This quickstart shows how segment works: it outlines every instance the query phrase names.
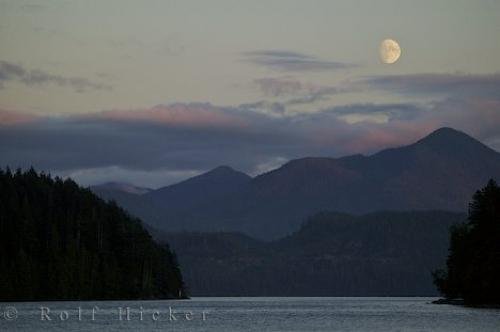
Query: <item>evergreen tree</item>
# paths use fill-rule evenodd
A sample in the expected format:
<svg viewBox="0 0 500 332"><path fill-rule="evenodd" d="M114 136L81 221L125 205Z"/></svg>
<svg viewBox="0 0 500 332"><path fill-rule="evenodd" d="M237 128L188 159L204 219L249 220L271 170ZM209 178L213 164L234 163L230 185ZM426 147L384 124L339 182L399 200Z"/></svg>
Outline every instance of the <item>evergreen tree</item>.
<svg viewBox="0 0 500 332"><path fill-rule="evenodd" d="M447 269L434 272L434 280L437 287L444 296L451 299L460 298L470 304L487 304L500 303L500 187L491 179L486 187L476 192L470 205L468 223L456 226L451 229L449 256L447 260Z"/></svg>

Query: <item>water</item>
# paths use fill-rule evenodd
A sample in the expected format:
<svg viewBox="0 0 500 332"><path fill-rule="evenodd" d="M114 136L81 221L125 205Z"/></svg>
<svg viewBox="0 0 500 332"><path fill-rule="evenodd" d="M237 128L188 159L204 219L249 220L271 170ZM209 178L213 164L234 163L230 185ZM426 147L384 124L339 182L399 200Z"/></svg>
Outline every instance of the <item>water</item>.
<svg viewBox="0 0 500 332"><path fill-rule="evenodd" d="M500 331L500 309L477 309L458 306L429 304L434 298L194 298L186 301L117 301L0 303L0 331L87 331L91 330L106 331L200 331L234 332L241 331L380 331ZM130 320L126 320L126 307L130 308ZM45 320L41 320L42 314L40 307L44 307ZM97 308L92 321L92 309L95 305ZM78 307L81 307L81 320L79 320ZM188 313L188 321L182 313ZM140 317L141 306L143 314L141 321ZM121 321L119 311L122 307Z"/></svg>

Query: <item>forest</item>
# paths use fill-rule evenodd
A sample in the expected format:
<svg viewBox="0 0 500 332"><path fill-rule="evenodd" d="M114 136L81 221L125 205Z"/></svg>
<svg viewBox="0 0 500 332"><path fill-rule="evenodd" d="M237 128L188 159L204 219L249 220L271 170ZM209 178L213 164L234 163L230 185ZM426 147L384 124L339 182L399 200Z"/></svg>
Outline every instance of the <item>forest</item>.
<svg viewBox="0 0 500 332"><path fill-rule="evenodd" d="M53 178L48 174L38 173L33 169L12 172L9 168L0 171L0 301L39 300L87 300L110 299L160 299L186 297L181 273L175 255L166 244L162 245L155 243L138 218L134 218L112 202L105 202L90 191L80 187L70 179Z"/></svg>
<svg viewBox="0 0 500 332"><path fill-rule="evenodd" d="M308 218L296 232L275 241L262 241L241 233L221 232L189 232L153 233L159 240L169 243L176 249L190 293L194 296L434 296L439 295L432 281L431 271L445 264L449 240L449 226L463 222L467 214L442 211L383 211L361 215L353 215L336 212L322 212Z"/></svg>

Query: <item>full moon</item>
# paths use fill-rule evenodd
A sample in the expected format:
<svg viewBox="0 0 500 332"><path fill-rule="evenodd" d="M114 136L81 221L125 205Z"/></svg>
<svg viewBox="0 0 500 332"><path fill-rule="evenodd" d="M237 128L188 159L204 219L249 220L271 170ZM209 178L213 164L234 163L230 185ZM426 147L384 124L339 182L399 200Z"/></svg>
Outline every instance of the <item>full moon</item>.
<svg viewBox="0 0 500 332"><path fill-rule="evenodd" d="M388 64L392 64L394 63L400 58L401 54L401 50L400 46L395 40L391 39L386 39L382 41L382 42L379 49L381 61L384 63Z"/></svg>

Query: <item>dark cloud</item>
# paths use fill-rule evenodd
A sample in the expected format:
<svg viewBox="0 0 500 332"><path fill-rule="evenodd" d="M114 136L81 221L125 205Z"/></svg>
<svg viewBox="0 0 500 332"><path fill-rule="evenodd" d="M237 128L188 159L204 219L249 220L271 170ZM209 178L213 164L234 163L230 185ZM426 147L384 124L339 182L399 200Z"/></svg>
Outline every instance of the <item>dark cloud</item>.
<svg viewBox="0 0 500 332"><path fill-rule="evenodd" d="M370 77L362 80L362 84L366 84L370 87L396 93L408 95L443 95L447 97L453 96L462 97L489 97L500 98L500 73L492 74L417 74L401 75L379 76Z"/></svg>
<svg viewBox="0 0 500 332"><path fill-rule="evenodd" d="M323 87L320 86L307 90L307 92L300 96L290 99L286 103L287 105L291 105L308 104L320 101L328 100L330 96L335 95L342 92L338 88L325 86Z"/></svg>
<svg viewBox="0 0 500 332"><path fill-rule="evenodd" d="M229 164L236 168L250 172L260 165L268 162L271 156L283 154L288 157L303 144L297 134L274 127L287 121L268 120L264 121L267 117L250 113L246 120L252 123L247 127L207 126L201 127L143 121L127 121L91 118L43 119L34 123L12 126L0 126L0 166L27 167L32 165L39 169L54 171L59 174L85 173L88 183L103 177L98 173L115 168L122 170L121 177L127 172L130 176L129 181L138 183L146 171L157 176L156 181L160 184L185 178L185 174L198 170L204 171L222 164ZM165 178L166 173L176 175ZM111 175L113 180L124 180L118 179ZM89 173L84 170L94 170Z"/></svg>
<svg viewBox="0 0 500 332"><path fill-rule="evenodd" d="M63 87L69 87L73 89L77 92L83 92L87 90L109 90L113 88L109 85L93 82L86 78L78 77L69 77L53 74L37 69L29 70L20 65L0 60L0 88L4 87L4 84L13 81L22 83L29 86L48 84L52 84Z"/></svg>
<svg viewBox="0 0 500 332"><path fill-rule="evenodd" d="M264 96L269 97L277 97L295 95L303 92L304 88L302 83L299 81L290 79L271 78L267 77L263 78L255 79L254 82L263 94Z"/></svg>
<svg viewBox="0 0 500 332"><path fill-rule="evenodd" d="M276 98L287 98L282 104L289 105L308 104L323 100L327 100L329 96L344 92L342 89L330 86L320 86L312 84L304 83L300 81L288 78L261 78L254 80L254 82L265 97Z"/></svg>
<svg viewBox="0 0 500 332"><path fill-rule="evenodd" d="M354 66L353 64L324 60L311 55L291 51L281 50L261 50L259 51L252 51L243 53L245 61L261 66L280 71L315 71L334 70L350 68Z"/></svg>
<svg viewBox="0 0 500 332"><path fill-rule="evenodd" d="M356 104L332 107L316 112L289 115L284 103L263 101L231 107L220 107L205 103L161 105L141 110L121 110L66 117L33 117L14 112L0 111L0 165L28 167L33 164L36 168L79 177L88 183L102 179L109 173L109 181L127 179L133 183L151 186L155 183L163 185L220 165L229 165L246 172L254 174L265 171L290 159L308 156L338 156L357 153L370 153L383 148L408 144L440 127L447 126L462 130L497 148L500 141L500 100L492 98L458 98L453 96L424 105L409 103L381 104ZM372 116L383 115L383 121L370 121ZM353 123L345 118L363 114ZM20 69L15 67L9 73Z"/></svg>
<svg viewBox="0 0 500 332"><path fill-rule="evenodd" d="M500 73L486 74L441 73L425 73L423 74L414 74L368 77L354 84L368 88L377 89L406 96L416 96L420 98L428 98L428 112L420 114L416 121L438 124L445 126L455 127L466 131L485 142L492 144L492 148L499 149L500 127Z"/></svg>
<svg viewBox="0 0 500 332"><path fill-rule="evenodd" d="M276 166L276 162L311 155L339 155L352 152L368 152L379 146L380 142L373 140L364 143L358 142L354 150L353 145L348 143L359 139L362 134L374 131L363 129L365 125L351 126L338 119L334 112L323 112L290 117L280 113L270 114L256 109L264 105L243 105L236 107L218 107L208 104L183 104L145 110L123 112L113 111L83 116L74 116L63 118L40 118L27 122L19 122L15 125L0 124L0 165L20 166L25 167L32 165L40 169L53 170L67 174L79 170L121 168L134 173L147 171L161 175L167 171L182 174L198 170L203 171L222 164L226 164L250 173L260 172L268 165ZM211 114L212 120L205 118ZM131 183L138 179L131 178Z"/></svg>
<svg viewBox="0 0 500 332"><path fill-rule="evenodd" d="M286 111L286 106L282 103L278 102L258 101L258 102L242 104L238 106L238 111L245 111L261 113L266 114L269 116L283 116Z"/></svg>

